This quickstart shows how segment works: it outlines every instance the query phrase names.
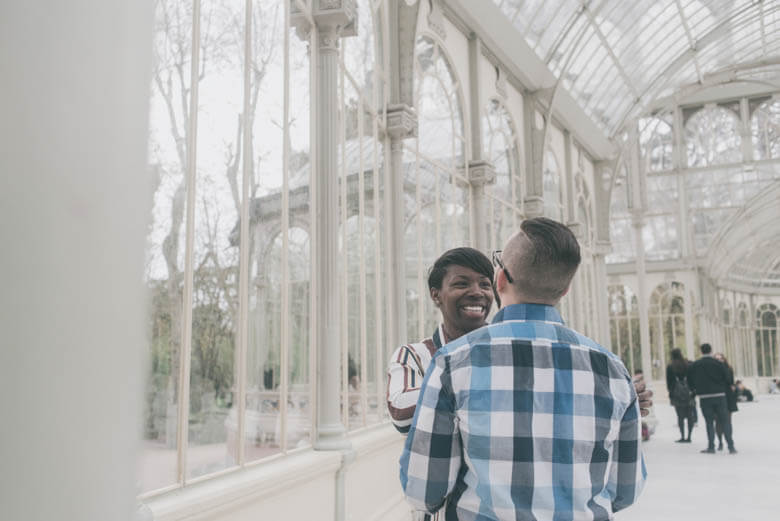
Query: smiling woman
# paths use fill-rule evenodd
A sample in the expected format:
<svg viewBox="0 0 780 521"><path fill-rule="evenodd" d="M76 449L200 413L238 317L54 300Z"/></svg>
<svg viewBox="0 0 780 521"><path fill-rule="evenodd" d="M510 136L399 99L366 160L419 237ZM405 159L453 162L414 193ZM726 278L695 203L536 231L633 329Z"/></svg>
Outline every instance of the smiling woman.
<svg viewBox="0 0 780 521"><path fill-rule="evenodd" d="M434 305L441 310L442 322L430 337L416 343L401 345L391 356L388 372L387 406L394 425L401 433L407 432L411 423L425 371L436 351L445 344L484 325L494 300L493 285L493 268L489 259L477 249L465 247L448 250L436 260L429 272L428 281L430 295Z"/></svg>

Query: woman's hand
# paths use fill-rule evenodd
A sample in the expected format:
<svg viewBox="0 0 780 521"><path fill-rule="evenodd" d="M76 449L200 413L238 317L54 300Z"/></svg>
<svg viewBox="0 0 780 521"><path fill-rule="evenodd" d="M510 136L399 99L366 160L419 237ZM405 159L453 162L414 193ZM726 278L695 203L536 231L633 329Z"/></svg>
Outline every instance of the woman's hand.
<svg viewBox="0 0 780 521"><path fill-rule="evenodd" d="M652 398L653 394L652 390L647 389L642 374L634 376L633 381L635 389L638 396L641 416L643 417L649 414L649 409L653 404Z"/></svg>

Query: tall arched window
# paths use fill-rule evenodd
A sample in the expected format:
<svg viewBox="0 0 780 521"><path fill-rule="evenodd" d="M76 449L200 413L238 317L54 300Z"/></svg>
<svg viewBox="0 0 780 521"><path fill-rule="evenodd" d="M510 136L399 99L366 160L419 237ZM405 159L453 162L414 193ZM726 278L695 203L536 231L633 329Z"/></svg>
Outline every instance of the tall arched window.
<svg viewBox="0 0 780 521"><path fill-rule="evenodd" d="M628 207L630 198L627 171L624 163L617 172L610 196L609 230L612 250L606 258L607 263L615 263L626 262L634 258L635 254L634 234L632 224L632 217Z"/></svg>
<svg viewBox="0 0 780 521"><path fill-rule="evenodd" d="M608 288L611 344L614 352L619 355L632 375L641 367L641 355L640 332L637 297L628 286L616 285L610 285Z"/></svg>
<svg viewBox="0 0 780 521"><path fill-rule="evenodd" d="M776 99L772 99L761 103L754 111L751 117L751 130L755 159L759 160L780 158L780 100Z"/></svg>
<svg viewBox="0 0 780 521"><path fill-rule="evenodd" d="M755 345L758 376L773 376L777 374L778 360L778 318L780 318L780 310L773 304L763 304L756 310L756 341Z"/></svg>
<svg viewBox="0 0 780 521"><path fill-rule="evenodd" d="M717 106L707 106L692 114L685 124L685 138L687 150L687 167L701 167L721 164L736 163L743 159L741 147L741 125L739 117L735 112L726 108Z"/></svg>
<svg viewBox="0 0 780 521"><path fill-rule="evenodd" d="M469 243L470 237L469 223L470 185L465 175L465 140L461 90L459 82L442 47L433 36L423 35L418 38L415 51L415 97L419 126L417 140L405 140L405 209L408 337L412 339L424 338L432 333L438 322L439 316L429 297L425 274L435 259L444 249Z"/></svg>
<svg viewBox="0 0 780 521"><path fill-rule="evenodd" d="M673 142L674 142L671 118L671 115L667 114L662 116L643 118L639 120L639 134L640 148L647 165L647 171L652 172L670 170L673 166Z"/></svg>
<svg viewBox="0 0 780 521"><path fill-rule="evenodd" d="M664 378L666 365L671 359L671 349L680 348L685 354L687 350L685 335L685 286L679 282L669 282L657 286L651 295L650 302L649 316L651 351L653 370L653 379L658 380Z"/></svg>
<svg viewBox="0 0 780 521"><path fill-rule="evenodd" d="M563 221L563 201L561 171L558 160L552 150L547 149L545 155L543 177L543 188L544 210L545 216L559 221Z"/></svg>
<svg viewBox="0 0 780 521"><path fill-rule="evenodd" d="M492 99L486 108L483 120L484 144L487 161L491 161L496 173L496 183L487 189L489 212L492 217L488 222L489 244L492 249L499 249L517 228L521 218L520 205L522 198L522 187L519 166L519 157L515 127L512 118L505 106L498 100Z"/></svg>

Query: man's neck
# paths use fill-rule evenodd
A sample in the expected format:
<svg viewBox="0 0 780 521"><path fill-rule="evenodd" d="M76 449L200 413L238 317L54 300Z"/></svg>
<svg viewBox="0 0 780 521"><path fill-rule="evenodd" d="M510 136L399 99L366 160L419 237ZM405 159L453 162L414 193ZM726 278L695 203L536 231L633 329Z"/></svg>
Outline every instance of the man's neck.
<svg viewBox="0 0 780 521"><path fill-rule="evenodd" d="M548 301L543 301L536 299L525 297L511 295L513 296L501 296L502 308L511 305L523 304L530 305L541 305L552 306L554 307L557 302L552 303Z"/></svg>

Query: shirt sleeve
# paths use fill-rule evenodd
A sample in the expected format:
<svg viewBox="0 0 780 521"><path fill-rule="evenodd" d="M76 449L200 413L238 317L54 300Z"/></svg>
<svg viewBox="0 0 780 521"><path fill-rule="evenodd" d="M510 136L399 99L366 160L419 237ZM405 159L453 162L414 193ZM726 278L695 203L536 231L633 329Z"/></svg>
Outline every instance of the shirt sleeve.
<svg viewBox="0 0 780 521"><path fill-rule="evenodd" d="M455 411L455 402L447 357L438 356L429 368L421 389L421 395L400 461L400 480L407 500L415 509L433 513L440 509L453 489L461 466L461 444L458 421Z"/></svg>
<svg viewBox="0 0 780 521"><path fill-rule="evenodd" d="M637 399L635 398L625 412L622 418L615 450L607 489L612 499L612 508L615 513L629 506L637 500L644 486L647 474L641 449L641 418Z"/></svg>
<svg viewBox="0 0 780 521"><path fill-rule="evenodd" d="M392 423L398 431L404 434L408 432L411 425L423 378L423 369L420 365L420 361L411 346L405 345L396 349L391 358L388 370L387 399L387 407Z"/></svg>

